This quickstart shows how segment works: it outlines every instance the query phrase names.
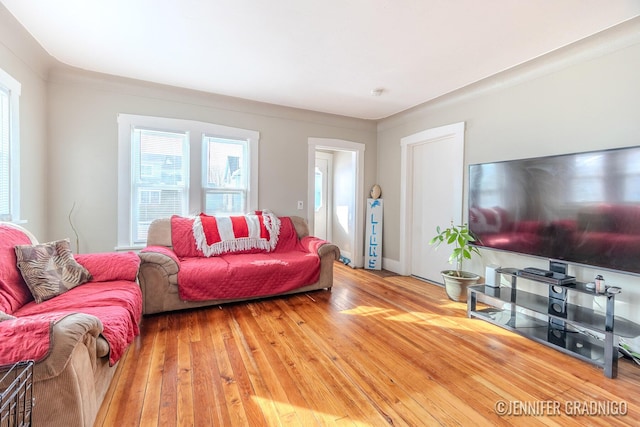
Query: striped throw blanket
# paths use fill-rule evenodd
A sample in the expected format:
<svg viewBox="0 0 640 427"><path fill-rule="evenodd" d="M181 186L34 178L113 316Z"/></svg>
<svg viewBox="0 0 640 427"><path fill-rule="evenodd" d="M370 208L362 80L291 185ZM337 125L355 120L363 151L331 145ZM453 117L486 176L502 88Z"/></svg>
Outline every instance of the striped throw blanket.
<svg viewBox="0 0 640 427"><path fill-rule="evenodd" d="M250 214L239 216L212 216L202 213L196 217L193 223L193 233L197 247L207 257L228 253L236 253L260 251L269 252L275 249L280 231L280 219L269 211L259 211L254 214Z"/></svg>

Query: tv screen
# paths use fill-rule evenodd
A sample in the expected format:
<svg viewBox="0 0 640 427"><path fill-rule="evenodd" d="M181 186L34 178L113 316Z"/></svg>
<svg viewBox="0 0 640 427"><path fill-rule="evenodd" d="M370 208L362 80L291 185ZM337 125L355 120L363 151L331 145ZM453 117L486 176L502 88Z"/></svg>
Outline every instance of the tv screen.
<svg viewBox="0 0 640 427"><path fill-rule="evenodd" d="M469 227L477 239L478 246L631 273L640 274L640 147L627 148L469 165Z"/></svg>

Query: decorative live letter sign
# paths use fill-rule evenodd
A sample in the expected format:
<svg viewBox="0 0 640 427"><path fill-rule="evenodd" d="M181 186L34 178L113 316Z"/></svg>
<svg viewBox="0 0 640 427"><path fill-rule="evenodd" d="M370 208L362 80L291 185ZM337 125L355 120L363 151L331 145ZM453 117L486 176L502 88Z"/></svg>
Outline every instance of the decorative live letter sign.
<svg viewBox="0 0 640 427"><path fill-rule="evenodd" d="M383 219L383 200L369 198L367 201L367 216L365 250L365 269L381 270L382 258L382 241Z"/></svg>

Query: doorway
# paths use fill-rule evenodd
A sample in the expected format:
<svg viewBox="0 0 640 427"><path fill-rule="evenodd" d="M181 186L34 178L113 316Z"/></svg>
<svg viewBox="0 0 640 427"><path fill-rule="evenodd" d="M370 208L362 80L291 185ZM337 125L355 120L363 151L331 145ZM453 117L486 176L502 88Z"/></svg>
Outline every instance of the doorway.
<svg viewBox="0 0 640 427"><path fill-rule="evenodd" d="M325 138L309 138L308 163L308 220L310 232L315 235L325 233L330 241L339 247L347 265L356 268L363 267L363 207L364 155L365 145L349 141ZM319 223L316 227L316 158L319 153L329 154L332 158L332 171L330 174L334 184L324 193L331 198L326 201L328 220L318 219Z"/></svg>
<svg viewBox="0 0 640 427"><path fill-rule="evenodd" d="M328 241L332 241L333 237L333 152L316 151L314 178L314 228L313 235L317 237Z"/></svg>
<svg viewBox="0 0 640 427"><path fill-rule="evenodd" d="M435 234L437 226L446 227L452 221L459 225L462 221L464 162L464 132L465 124L462 122L423 131L401 139L401 188L400 261L402 274L411 275L437 283L442 283L440 272L448 267L448 252L444 250L437 251L428 243Z"/></svg>

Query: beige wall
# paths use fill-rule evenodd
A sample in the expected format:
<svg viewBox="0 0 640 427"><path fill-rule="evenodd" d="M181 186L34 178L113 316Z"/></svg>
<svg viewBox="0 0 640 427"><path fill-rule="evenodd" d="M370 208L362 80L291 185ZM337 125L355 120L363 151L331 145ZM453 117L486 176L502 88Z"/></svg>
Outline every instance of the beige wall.
<svg viewBox="0 0 640 427"><path fill-rule="evenodd" d="M79 232L81 252L108 251L116 246L117 178L117 114L124 113L191 119L260 131L260 186L259 205L285 215L299 214L295 202L307 199L307 157L309 137L342 139L366 144L364 195L376 181L381 185L385 202L384 257L387 265L395 265L399 259L400 139L422 130L462 121L466 122L465 164L640 144L640 18L592 38L377 123L372 122L269 105L86 72L58 65L50 70L51 59L0 4L0 67L22 83L21 112L21 140L22 216L29 221L27 227L43 240L74 236L67 219L72 205L76 204L72 218ZM486 251L483 259L471 267L482 274L484 264L545 266L543 261L535 259ZM640 284L636 277L607 274L608 281L623 286L622 301L640 304ZM589 280L595 271L583 268L573 271L580 279Z"/></svg>
<svg viewBox="0 0 640 427"><path fill-rule="evenodd" d="M399 259L400 201L400 139L423 130L458 122L466 122L465 145L465 173L467 164L500 160L628 146L640 145L640 38L640 18L619 27L449 95L379 122L378 129L378 177L385 199L384 256L387 265L396 265ZM492 251L484 251L483 259L473 265L473 271L484 274L484 264L493 263L512 267L545 266L547 261L530 258L506 255ZM635 300L640 292L640 278L609 273L604 276L616 284L624 284L630 291L621 297ZM583 280L593 280L595 271L577 267L574 272ZM433 209L439 208L434 200Z"/></svg>
<svg viewBox="0 0 640 427"><path fill-rule="evenodd" d="M67 217L75 201L76 207L72 216L80 238L80 252L111 251L116 245L117 186L118 154L117 115L124 113L194 120L260 131L259 160L259 207L270 209L281 215L300 215L296 201L307 199L307 162L309 137L337 138L362 143L367 146L365 164L367 187L373 185L376 159L376 130L373 122L287 108L119 78L62 67L57 67L50 72L48 90L50 170L48 174L49 238L68 237L72 232Z"/></svg>
<svg viewBox="0 0 640 427"><path fill-rule="evenodd" d="M9 74L21 83L20 114L21 194L21 219L27 221L24 225L41 240L46 236L47 225L45 186L48 164L46 160L47 151L46 78L50 58L45 52L15 20L1 4L0 7L0 68Z"/></svg>

